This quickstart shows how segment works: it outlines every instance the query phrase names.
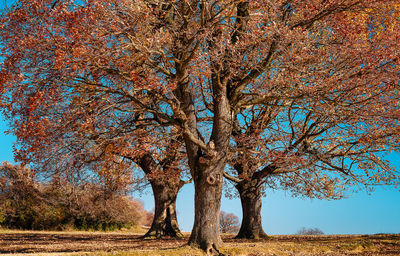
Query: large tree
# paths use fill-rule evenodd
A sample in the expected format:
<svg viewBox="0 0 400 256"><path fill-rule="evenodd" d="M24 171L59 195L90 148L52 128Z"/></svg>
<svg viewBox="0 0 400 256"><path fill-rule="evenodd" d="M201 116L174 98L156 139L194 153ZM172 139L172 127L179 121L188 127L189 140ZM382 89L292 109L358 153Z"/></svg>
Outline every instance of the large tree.
<svg viewBox="0 0 400 256"><path fill-rule="evenodd" d="M399 21L385 18L396 11L391 1L365 0L252 1L234 0L196 1L104 0L76 1L19 0L13 9L3 15L0 35L3 49L0 82L3 93L2 101L15 121L13 126L20 146L17 153L21 159L28 158L42 146L85 135L88 139L82 147L92 147L90 133L94 131L115 136L108 149L118 145L122 156L135 158L142 153L164 148L168 141L156 135L177 131L182 134L189 167L195 186L195 220L189 244L197 245L209 253L217 253L221 240L219 234L219 213L223 173L239 133L246 134L239 128L251 123L251 115L269 107L278 109L287 119L282 121L282 114L272 115L270 123L278 123L260 133L256 142L262 152L270 152L266 162L260 162L262 170L282 170L285 164L309 163L310 167L294 174L319 177L311 166L320 163L335 169L336 163L318 159L319 155L311 152L322 149L333 155L348 150L365 150L364 156L376 155L378 147L393 148L398 145L398 74L396 69L399 62L398 35L393 28ZM383 26L379 40L374 40L374 35L367 35L370 27L348 22L365 16L356 14L369 14L378 26ZM63 137L49 129L59 122ZM76 156L78 151L73 144L64 146ZM302 151L309 152L305 158L296 154ZM286 179L288 186L297 186L296 179L291 183ZM351 138L361 142L351 147ZM359 166L374 162L366 159ZM296 115L306 116L302 123ZM264 155L255 153L252 157L259 158ZM387 8L381 8L380 2L384 2ZM391 170L379 169L393 175ZM341 138L350 143L341 144ZM120 132L121 126L129 129ZM121 157L116 163L124 163Z"/></svg>
<svg viewBox="0 0 400 256"><path fill-rule="evenodd" d="M191 182L191 179L184 180L187 175L187 165L184 160L184 153L182 150L182 137L174 135L174 133L165 131L168 136L169 142L166 142L164 147L158 143L159 149L145 150L134 155L126 153L126 144L119 145L114 142L115 134L102 134L104 130L95 133L96 140L91 139L90 143L97 143L95 154L92 146L90 152L86 152L86 155L93 155L91 159L87 160L82 163L83 167L92 166L103 179L109 183L113 183L116 189L121 185L126 187L132 183L138 183L133 186L140 188L144 184L150 183L154 198L154 211L153 220L149 230L144 236L144 238L161 238L165 237L174 238L180 238L183 236L179 228L177 219L176 204L177 195L182 186ZM132 178L121 182L120 174L125 173L125 179L129 172L132 176L137 176L136 172L131 171L137 169L138 166L145 175L144 179L140 177ZM34 153L39 154L36 158L45 159L42 149L46 151L49 149L42 147ZM73 138L74 143L81 143L82 139ZM137 121L135 125L140 125L143 121ZM82 169L79 169L78 173L82 173ZM65 165L62 171L65 172ZM120 163L125 161L125 165Z"/></svg>
<svg viewBox="0 0 400 256"><path fill-rule="evenodd" d="M18 116L16 112L29 113L20 115L24 120L18 120L13 124L18 138L18 145L16 151L16 158L22 162L29 163L42 172L46 172L44 176L50 177L62 174L75 182L79 180L95 179L113 191L124 191L132 182L132 170L138 167L146 174L146 179L150 183L154 197L155 205L153 222L150 229L144 236L159 238L166 236L173 237L182 237L177 221L176 210L176 198L179 190L187 181L181 180L182 168L180 161L182 157L181 147L182 141L178 140L174 129L162 130L153 126L146 130L149 122L159 122L157 118L152 119L142 115L142 111L133 111L124 95L114 95L111 103L105 93L82 87L91 85L96 74L90 69L85 69L86 75L82 76L70 73L71 70L58 70L55 75L54 66L62 63L54 49L49 51L43 50L40 54L47 55L39 57L42 63L37 65L33 62L24 74L28 74L33 68L40 67L47 58L51 58L51 63L46 63L48 77L36 77L31 81L41 88L28 93L23 87L21 93L27 93L27 98L21 99L20 106L14 113L9 112L5 115ZM51 34L51 25L45 23L41 28L38 23L44 20L38 15L29 22L31 27L25 27L36 37L35 28L48 29L49 33L41 35L47 39ZM72 3L61 2L41 3L53 12L65 7L73 8L77 6ZM73 82L57 92L50 88L51 84L61 77L61 72L66 72L65 83ZM35 104L28 99L34 95L44 94ZM35 3L29 3L25 8L35 10ZM62 42L49 42L55 47L61 47ZM38 42L27 39L29 43L35 44ZM19 125L22 123L28 124L30 128ZM68 15L57 17L69 19ZM18 5L24 2L17 2L15 9ZM110 108L109 103L116 105ZM77 12L85 11L78 8ZM72 38L64 38L68 41Z"/></svg>
<svg viewBox="0 0 400 256"><path fill-rule="evenodd" d="M266 187L291 191L294 196L325 199L338 199L349 196L351 192L363 189L372 190L375 185L399 185L399 173L393 169L384 157L393 150L398 150L398 119L397 114L399 96L397 89L399 83L398 62L398 49L393 53L396 37L385 39L398 21L398 5L389 5L382 1L374 7L379 8L390 15L378 15L376 8L348 10L342 18L351 27L355 21L358 29L358 46L373 53L367 55L373 59L351 57L337 54L335 62L330 61L333 44L342 44L355 34L349 33L346 37L342 34L334 36L330 27L309 27L318 32L317 44L323 45L328 52L319 50L316 54L309 54L307 61L293 62L294 66L289 67L293 73L298 69L313 70L317 66L322 67L320 72L330 72L328 78L320 82L326 82L327 91L314 92L312 97L271 97L264 106L250 106L251 111L237 115L233 133L234 143L232 143L231 171L223 174L227 179L234 183L241 200L243 213L242 224L237 238L259 238L266 237L261 224L261 197ZM306 74L301 82L293 81L296 87L314 85L315 77ZM384 47L394 47L384 56L379 53L380 60L376 55ZM378 79L384 74L391 76L395 79L391 82ZM341 88L343 82L355 84ZM294 9L287 15L294 15ZM366 71L364 66L371 65ZM323 67L330 63L330 68ZM291 80L289 75L285 81ZM334 78L332 84L327 83ZM364 83L364 88L358 82Z"/></svg>

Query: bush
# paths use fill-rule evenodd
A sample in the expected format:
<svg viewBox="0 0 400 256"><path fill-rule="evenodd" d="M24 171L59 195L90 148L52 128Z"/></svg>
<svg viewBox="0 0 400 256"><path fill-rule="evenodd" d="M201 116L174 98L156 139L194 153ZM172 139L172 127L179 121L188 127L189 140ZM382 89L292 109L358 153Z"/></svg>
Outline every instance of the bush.
<svg viewBox="0 0 400 256"><path fill-rule="evenodd" d="M8 163L3 163L0 167L0 208L3 213L3 226L24 229L31 229L35 227L37 216L43 206L44 208L44 201L39 190L37 185L34 180L34 174L29 169L19 165L14 166Z"/></svg>
<svg viewBox="0 0 400 256"><path fill-rule="evenodd" d="M307 228L303 227L299 230L298 230L296 234L299 235L322 235L325 233L318 228Z"/></svg>
<svg viewBox="0 0 400 256"><path fill-rule="evenodd" d="M143 222L142 223L143 226L150 227L152 225L154 216L154 208L153 211L146 211Z"/></svg>
<svg viewBox="0 0 400 256"><path fill-rule="evenodd" d="M8 163L3 163L0 167L0 225L8 228L27 229L69 229L72 227L82 230L98 230L111 231L117 229L139 225L145 220L147 212L144 210L143 205L132 198L108 190L98 184L88 183L82 183L78 185L74 185L64 180L56 179L52 182L48 184L38 182L30 169L19 165L12 165Z"/></svg>

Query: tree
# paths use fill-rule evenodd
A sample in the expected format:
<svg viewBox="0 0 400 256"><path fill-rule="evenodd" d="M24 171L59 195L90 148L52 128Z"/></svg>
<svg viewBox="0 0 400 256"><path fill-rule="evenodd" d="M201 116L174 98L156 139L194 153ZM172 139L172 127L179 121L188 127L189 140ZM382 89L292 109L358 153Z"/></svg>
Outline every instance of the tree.
<svg viewBox="0 0 400 256"><path fill-rule="evenodd" d="M148 179L152 186L156 206L154 220L154 224L145 236L160 237L165 235L172 236L181 236L177 223L175 205L176 197L179 190L186 182L180 180L180 169L175 166L182 157L178 157L180 148L176 147L167 147L168 153L160 152L161 144L154 141L162 138L158 130L158 136L153 134L156 130L144 131L149 120L139 112L128 115L131 110L126 104L126 99L117 95L115 101L120 105L108 112L104 110L107 106L108 99L99 97L107 103L90 104L96 97L93 92L88 94L87 90L78 97L84 87L72 92L78 87L84 85L89 86L94 75L88 70L89 80L74 77L75 89L63 91L65 102L57 106L45 106L56 99L44 98L38 99L39 105L31 109L30 103L25 104L25 110L37 112L24 121L30 122L29 139L37 142L25 141L26 147L22 146L17 155L18 159L35 163L36 169L45 170L54 174L61 172L70 172L69 176L82 178L84 171L94 171L99 177L100 181L113 190L122 189L131 183L130 174L133 164L140 167L146 174ZM80 99L86 102L74 109L62 105L70 99L72 104ZM165 144L177 144L173 136L176 132L171 129L169 134L172 138L167 138ZM50 6L53 14L68 5L57 6L57 2ZM42 117L37 120L32 116L47 112L44 124ZM52 52L54 59L52 65L61 64L60 59L56 59L58 53ZM39 80L41 84L54 82ZM40 16L37 17L34 23L39 21ZM32 8L34 3L26 7ZM55 109L56 113L50 113ZM146 141L145 136L149 136ZM151 143L153 147L148 147Z"/></svg>
<svg viewBox="0 0 400 256"><path fill-rule="evenodd" d="M322 235L325 233L318 228L308 228L302 227L301 229L296 232L296 234L301 235Z"/></svg>
<svg viewBox="0 0 400 256"><path fill-rule="evenodd" d="M236 128L233 133L235 141L231 166L236 178L225 172L224 176L234 183L241 198L243 213L242 225L237 238L255 238L266 237L261 224L261 196L265 187L290 190L294 196L304 196L314 198L339 199L349 195L351 188L355 191L361 188L371 189L375 185L399 185L398 172L392 169L387 161L381 157L394 149L398 149L398 131L387 127L396 127L398 120L390 110L384 109L387 103L394 108L399 107L393 100L397 99L398 73L394 74L392 68L398 67L397 57L377 54L382 45L391 45L395 39L382 40L391 30L381 26L389 27L398 22L398 6L378 3L374 8L368 9L350 8L340 15L343 21L351 23L350 18L357 21L358 35L354 35L354 31L336 31L337 27L328 21L328 27L319 26L322 16L313 21L307 30L317 33L318 37L308 42L318 45L318 51L307 55L307 62L285 62L284 68L293 73L302 69L308 72L302 81L290 81L294 75L282 71L285 83L297 85L292 89L311 85L308 94L315 94L309 99L300 95L296 97L271 97L264 106L251 107L251 111L236 118ZM335 53L334 46L338 41L341 50L355 50L345 45L356 38L360 52L366 50L366 58L351 57ZM329 70L333 73L319 78L321 83L325 83L326 89L316 93L312 87L319 83L316 75ZM379 12L376 8L395 11L395 16L389 16ZM320 54L334 56L338 60L326 62ZM388 82L378 76L394 75L392 82ZM294 18L292 11L288 10L288 22ZM316 67L321 67L320 71L313 73ZM358 84L353 86L344 86L348 83ZM332 65L328 70L324 65ZM348 71L347 77L342 75ZM332 20L337 18L334 14ZM264 147L267 140L268 146Z"/></svg>
<svg viewBox="0 0 400 256"><path fill-rule="evenodd" d="M77 154L83 148L90 152L98 143L91 133L109 136L102 148L118 148L122 151L113 163L117 166L125 164L125 157L134 158L145 152L166 148L170 134L182 134L189 167L195 186L195 219L189 244L199 246L208 253L218 253L221 240L218 230L223 171L230 159L248 157L249 164L256 163L249 178L255 173L262 177L283 172L282 185L308 194L313 183L300 180L316 179L327 185L325 191L344 186L382 180L389 183L398 177L376 157L378 152L398 147L398 74L395 68L399 65L397 35L391 23L398 24L394 1L385 1L385 6L394 11L390 14L375 0L244 1L239 0L191 1L73 1L21 1L2 17L1 34L3 57L0 82L3 93L2 103L7 109L20 145L17 154L20 159L31 159L42 146L60 144L66 139L76 142L59 148L70 151L73 158L89 156ZM373 40L375 35L367 36L370 26L349 25L349 19L359 19L353 14L369 14L377 25L387 28L380 31L379 40ZM365 169L371 164L379 167L373 174L347 173L346 161ZM330 185L337 177L350 177L337 186ZM246 150L246 138L257 151ZM322 170L330 171L334 176L322 176Z"/></svg>
<svg viewBox="0 0 400 256"><path fill-rule="evenodd" d="M223 211L221 211L220 214L220 229L219 227L220 233L237 233L239 230L239 220L237 216L232 213L227 213Z"/></svg>

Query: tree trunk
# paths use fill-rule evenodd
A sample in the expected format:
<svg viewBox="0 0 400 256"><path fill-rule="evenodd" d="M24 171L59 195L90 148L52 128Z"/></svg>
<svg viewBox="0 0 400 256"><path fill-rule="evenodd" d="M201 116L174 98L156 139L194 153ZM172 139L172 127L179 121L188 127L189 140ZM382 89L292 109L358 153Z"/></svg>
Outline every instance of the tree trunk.
<svg viewBox="0 0 400 256"><path fill-rule="evenodd" d="M221 255L218 249L222 242L219 232L219 218L222 189L222 171L225 165L222 160L222 162L209 166L204 170L197 172L198 174L196 178L194 178L195 190L195 217L192 232L189 241L189 245L198 246L208 254L206 255Z"/></svg>
<svg viewBox="0 0 400 256"><path fill-rule="evenodd" d="M150 184L151 184L154 197L155 209L153 221L150 229L142 238L161 238L167 236L177 238L183 237L182 233L181 233L177 222L176 207L176 200L178 192L185 183L181 180L172 179L164 172L160 170L152 155L150 153L146 153L139 158L133 160L139 165L145 173L149 179ZM171 154L167 160L174 160L175 155ZM156 178L151 176L157 173Z"/></svg>
<svg viewBox="0 0 400 256"><path fill-rule="evenodd" d="M176 207L176 201L177 195L179 191L183 184L183 182L177 185L173 185L168 183L164 183L162 184L156 180L151 180L150 182L152 187L155 203L155 209L153 221L151 227L148 231L144 236L144 238L160 238L167 237L178 238L182 238L183 236L179 228L177 220Z"/></svg>
<svg viewBox="0 0 400 256"><path fill-rule="evenodd" d="M255 239L266 238L267 236L264 232L262 227L261 218L261 193L260 188L255 180L244 180L237 184L236 187L240 195L241 202L243 215L241 227L237 236L235 237L238 238Z"/></svg>
<svg viewBox="0 0 400 256"><path fill-rule="evenodd" d="M226 80L222 83L219 75L214 71L220 69L220 62L211 64L215 67L211 77L213 100L213 122L210 140L207 145L203 137L199 132L197 110L195 104L194 97L195 93L194 88L191 84L189 70L186 62L187 58L182 52L177 51L177 58L181 61L176 63L176 74L177 88L173 91L181 103L174 110L175 116L179 117L183 134L189 166L195 187L195 215L193 228L189 241L189 245L200 247L203 250L209 255L221 255L218 249L222 242L219 232L219 215L221 202L223 173L227 160L227 154L231 135L232 117L232 113L227 95L227 87ZM185 35L178 40L184 45L190 45L191 40ZM205 7L202 3L203 10L206 11Z"/></svg>

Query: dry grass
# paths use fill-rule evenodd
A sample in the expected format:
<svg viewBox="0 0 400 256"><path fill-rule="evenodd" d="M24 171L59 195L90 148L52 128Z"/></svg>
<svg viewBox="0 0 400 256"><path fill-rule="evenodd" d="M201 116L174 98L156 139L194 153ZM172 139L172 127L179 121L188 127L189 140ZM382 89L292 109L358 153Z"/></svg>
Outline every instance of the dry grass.
<svg viewBox="0 0 400 256"><path fill-rule="evenodd" d="M41 232L0 230L0 253L11 255L17 255L54 256L58 255L69 256L85 255L90 256L108 256L115 255L120 256L191 255L205 255L201 250L186 246L188 234L186 234L186 239L180 240L171 239L159 240L141 240L137 232L126 230L118 232L81 232L75 231L51 232L39 231ZM400 255L400 235L338 235L316 236L294 236L272 236L265 240L237 240L230 236L222 236L225 243L221 249L223 253L230 255L266 255L286 256L293 255L388 255Z"/></svg>
<svg viewBox="0 0 400 256"><path fill-rule="evenodd" d="M357 235L332 235L328 236L271 236L270 239L262 241L251 241L241 240L233 242L229 241L224 249L227 254L234 255L400 255L400 235L373 235L369 236Z"/></svg>

